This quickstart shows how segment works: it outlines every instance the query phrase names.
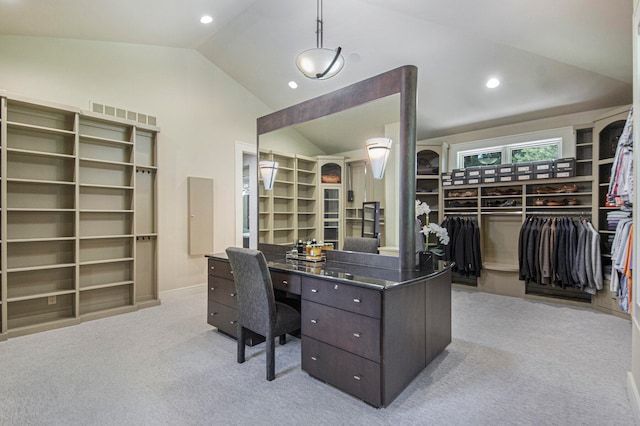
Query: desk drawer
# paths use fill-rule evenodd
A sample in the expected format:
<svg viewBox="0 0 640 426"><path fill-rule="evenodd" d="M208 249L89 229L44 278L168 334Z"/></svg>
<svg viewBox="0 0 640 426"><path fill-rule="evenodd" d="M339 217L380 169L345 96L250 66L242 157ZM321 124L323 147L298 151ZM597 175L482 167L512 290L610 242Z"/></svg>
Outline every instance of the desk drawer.
<svg viewBox="0 0 640 426"><path fill-rule="evenodd" d="M220 303L233 308L237 309L237 295L234 281L210 275L208 278L208 299Z"/></svg>
<svg viewBox="0 0 640 426"><path fill-rule="evenodd" d="M331 307L303 300L301 312L302 334L327 343L366 358L375 362L380 362L380 320Z"/></svg>
<svg viewBox="0 0 640 426"><path fill-rule="evenodd" d="M299 275L290 274L284 272L272 271L271 276L274 289L286 291L295 294L300 294L301 280Z"/></svg>
<svg viewBox="0 0 640 426"><path fill-rule="evenodd" d="M302 336L301 356L301 368L309 374L365 401L377 407L381 407L381 394L380 365L361 357L339 349L306 336Z"/></svg>
<svg viewBox="0 0 640 426"><path fill-rule="evenodd" d="M228 261L224 261L208 258L208 275L212 275L231 280L233 280L233 276L230 264Z"/></svg>
<svg viewBox="0 0 640 426"><path fill-rule="evenodd" d="M237 335L237 323L238 313L236 309L211 300L208 300L208 323L213 326L217 327L221 331L235 338Z"/></svg>
<svg viewBox="0 0 640 426"><path fill-rule="evenodd" d="M302 299L311 301L338 308L352 312L376 318L381 318L381 292L376 290L340 283L333 281L304 277L302 281L301 292Z"/></svg>

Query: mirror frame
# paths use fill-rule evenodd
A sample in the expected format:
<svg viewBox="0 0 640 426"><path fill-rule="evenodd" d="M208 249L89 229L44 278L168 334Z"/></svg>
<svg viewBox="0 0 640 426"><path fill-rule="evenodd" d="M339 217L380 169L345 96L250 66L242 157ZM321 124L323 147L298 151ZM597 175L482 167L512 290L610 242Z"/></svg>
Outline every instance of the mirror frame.
<svg viewBox="0 0 640 426"><path fill-rule="evenodd" d="M399 218L399 269L404 270L412 270L416 268L415 256L416 252L415 241L415 203L414 199L416 180L416 114L417 66L406 65L329 93L267 115L257 119L257 145L259 151L259 139L261 135L297 124L330 115L395 94L400 94L399 168L399 188L404 188L400 192ZM254 216L251 225L258 230L258 218ZM255 179L259 180L256 173Z"/></svg>

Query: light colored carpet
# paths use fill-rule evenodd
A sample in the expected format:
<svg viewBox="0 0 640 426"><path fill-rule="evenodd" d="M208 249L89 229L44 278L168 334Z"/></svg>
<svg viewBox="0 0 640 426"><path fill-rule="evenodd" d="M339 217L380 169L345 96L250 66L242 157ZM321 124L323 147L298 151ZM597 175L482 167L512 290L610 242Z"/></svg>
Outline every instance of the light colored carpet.
<svg viewBox="0 0 640 426"><path fill-rule="evenodd" d="M462 290L453 290L453 342L387 409L376 409L308 376L300 368L300 340L293 338L284 346L276 346L276 381L266 382L264 344L247 349L247 363L235 363L235 341L216 333L206 322L206 294L192 295L165 300L161 306L62 329L11 339L0 344L0 425L162 425L352 425L356 424L433 425L633 425L633 419L625 388L626 373L630 370L631 322L588 310Z"/></svg>

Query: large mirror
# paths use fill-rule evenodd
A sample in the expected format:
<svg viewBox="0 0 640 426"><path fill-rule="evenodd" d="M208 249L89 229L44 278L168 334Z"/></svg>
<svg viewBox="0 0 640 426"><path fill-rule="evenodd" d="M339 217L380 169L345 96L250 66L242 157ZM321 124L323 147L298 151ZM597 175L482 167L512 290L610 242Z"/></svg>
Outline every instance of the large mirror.
<svg viewBox="0 0 640 426"><path fill-rule="evenodd" d="M415 268L414 207L413 195L415 186L415 94L417 70L412 66L405 66L258 119L258 159L273 159L280 164L275 184L270 191L265 191L261 184L257 199L258 213L253 221L253 228L259 230L258 241L285 244L314 233L316 239L329 241L342 235L331 231L331 203L335 197L347 204L350 196L352 200L379 201L372 198L384 198L384 208L386 245L398 246L398 268L406 270ZM361 180L353 179L353 169L364 163L358 161L366 158L365 141L373 137L388 137L394 141L383 180L363 188ZM338 171L333 173L329 168L337 165ZM320 178L328 184L318 185ZM346 205L341 205L342 214Z"/></svg>

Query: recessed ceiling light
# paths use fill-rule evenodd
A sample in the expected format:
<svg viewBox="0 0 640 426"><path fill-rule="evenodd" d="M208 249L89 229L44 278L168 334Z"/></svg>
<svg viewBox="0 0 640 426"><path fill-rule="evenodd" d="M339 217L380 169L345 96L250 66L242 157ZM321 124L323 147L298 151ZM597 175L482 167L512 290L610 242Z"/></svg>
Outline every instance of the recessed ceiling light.
<svg viewBox="0 0 640 426"><path fill-rule="evenodd" d="M298 86L296 82L294 81L290 81L288 84L289 87L293 89L296 89Z"/></svg>
<svg viewBox="0 0 640 426"><path fill-rule="evenodd" d="M496 78L491 78L487 81L486 86L487 87L492 89L497 87L500 85L500 81Z"/></svg>
<svg viewBox="0 0 640 426"><path fill-rule="evenodd" d="M205 15L201 17L200 22L203 24L208 24L212 22L213 20L213 18L212 17L208 15Z"/></svg>

